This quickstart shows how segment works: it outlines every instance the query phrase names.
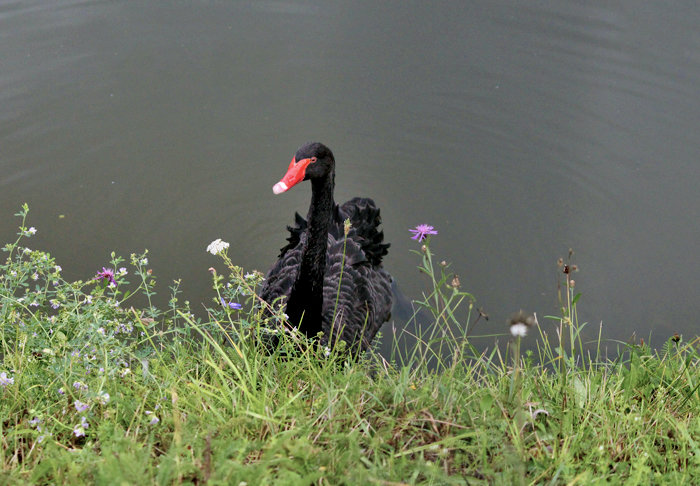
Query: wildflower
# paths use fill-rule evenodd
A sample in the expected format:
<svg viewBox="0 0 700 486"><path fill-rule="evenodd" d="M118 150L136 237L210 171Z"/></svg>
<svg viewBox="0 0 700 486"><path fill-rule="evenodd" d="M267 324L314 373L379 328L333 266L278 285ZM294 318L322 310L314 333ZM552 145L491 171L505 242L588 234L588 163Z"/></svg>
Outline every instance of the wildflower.
<svg viewBox="0 0 700 486"><path fill-rule="evenodd" d="M36 427L37 425L41 423L41 419L37 417L35 417L29 421L29 423L32 427Z"/></svg>
<svg viewBox="0 0 700 486"><path fill-rule="evenodd" d="M1 374L0 372L0 385L4 388L10 385L14 384L14 378L12 377L8 377L6 372L2 372Z"/></svg>
<svg viewBox="0 0 700 486"><path fill-rule="evenodd" d="M206 250L212 254L212 255L216 255L225 250L230 246L229 243L225 242L220 239L216 239L209 244Z"/></svg>
<svg viewBox="0 0 700 486"><path fill-rule="evenodd" d="M414 236L411 237L411 239L418 240L419 242L424 240L427 236L432 235L437 235L438 231L433 228L435 227L425 224L420 224L414 229L409 229L409 232L414 233Z"/></svg>
<svg viewBox="0 0 700 486"><path fill-rule="evenodd" d="M228 307L232 309L238 310L242 309L242 305L238 303L232 302L226 302L222 296L221 300L221 304L225 307Z"/></svg>
<svg viewBox="0 0 700 486"><path fill-rule="evenodd" d="M59 301L54 299L50 301L51 306L53 309L57 309L60 307L60 303Z"/></svg>
<svg viewBox="0 0 700 486"><path fill-rule="evenodd" d="M62 387L58 389L57 392L60 395L64 395L65 393L65 391Z"/></svg>
<svg viewBox="0 0 700 486"><path fill-rule="evenodd" d="M36 272L31 275L32 280L37 281L39 277L38 272L37 274Z"/></svg>
<svg viewBox="0 0 700 486"><path fill-rule="evenodd" d="M128 272L126 268L125 267L121 267L120 269L119 267L119 275L126 275Z"/></svg>
<svg viewBox="0 0 700 486"><path fill-rule="evenodd" d="M77 399L74 403L75 409L80 413L84 412L89 409L89 404L84 403L78 400Z"/></svg>
<svg viewBox="0 0 700 486"><path fill-rule="evenodd" d="M331 352L331 351L330 347L326 346L325 348L324 346L324 355L327 359L330 356Z"/></svg>
<svg viewBox="0 0 700 486"><path fill-rule="evenodd" d="M89 386L79 381L75 381L73 384L73 386L76 390L81 391L87 391Z"/></svg>
<svg viewBox="0 0 700 486"><path fill-rule="evenodd" d="M92 295L87 295L85 299L85 303L89 304L92 303Z"/></svg>
<svg viewBox="0 0 700 486"><path fill-rule="evenodd" d="M36 234L37 230L36 228L32 226L26 232L27 235L32 235Z"/></svg>
<svg viewBox="0 0 700 486"><path fill-rule="evenodd" d="M149 261L147 257L144 257L144 258L140 260L140 264L143 265L148 265L148 263Z"/></svg>
<svg viewBox="0 0 700 486"><path fill-rule="evenodd" d="M537 323L537 319L536 314L530 315L521 310L510 318L509 321L510 330L513 337L521 338L526 336L530 328Z"/></svg>
<svg viewBox="0 0 700 486"><path fill-rule="evenodd" d="M98 280L108 280L110 288L111 287L117 286L114 278L115 274L113 269L103 267L101 272L98 272L95 278Z"/></svg>
<svg viewBox="0 0 700 486"><path fill-rule="evenodd" d="M85 436L85 428L79 424L75 426L73 432L76 438L83 437Z"/></svg>
<svg viewBox="0 0 700 486"><path fill-rule="evenodd" d="M149 416L152 415L153 415L149 423L151 425L156 425L158 422L159 424L159 419L155 414L154 416L154 412L148 410L144 413Z"/></svg>

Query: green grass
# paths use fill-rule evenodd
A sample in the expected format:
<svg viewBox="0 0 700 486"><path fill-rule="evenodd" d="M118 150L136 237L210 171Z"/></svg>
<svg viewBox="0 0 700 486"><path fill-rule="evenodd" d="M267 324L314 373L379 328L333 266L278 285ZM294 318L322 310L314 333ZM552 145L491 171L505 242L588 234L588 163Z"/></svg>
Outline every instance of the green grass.
<svg viewBox="0 0 700 486"><path fill-rule="evenodd" d="M227 273L213 272L212 304L205 319L195 318L174 283L167 309L152 304L156 286L145 255L131 255L128 271L114 254L108 266L116 270L114 287L104 279L67 282L49 253L25 247L33 232L26 227L27 206L18 215L22 220L17 240L5 246L6 261L0 267L0 427L1 431L0 484L481 484L700 484L700 341L671 338L656 351L645 345L622 345L615 361L600 357L600 343L583 343L576 311L579 299L569 273L562 273L562 312L523 338L512 338L507 349L479 353L469 342L475 325L483 325L472 296L461 290L445 264L434 265L428 241L417 253L429 289L415 304L434 319L432 325L412 336L410 349L395 349L388 360L372 352L351 360L344 349L326 349L289 332L281 335L280 349L270 355L259 342L265 319L255 291L262 278L259 273L247 274L222 254ZM221 301L242 304L241 310L221 305ZM285 317L277 311L269 320L282 321ZM521 340L532 349L521 354Z"/></svg>

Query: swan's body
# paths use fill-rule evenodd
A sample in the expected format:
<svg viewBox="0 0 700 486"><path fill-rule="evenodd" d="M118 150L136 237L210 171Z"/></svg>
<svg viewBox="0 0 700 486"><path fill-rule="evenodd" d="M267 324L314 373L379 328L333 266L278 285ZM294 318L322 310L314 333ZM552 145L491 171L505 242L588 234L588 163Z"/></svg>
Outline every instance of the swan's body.
<svg viewBox="0 0 700 486"><path fill-rule="evenodd" d="M354 350L366 350L382 324L389 319L392 304L391 277L382 267L382 258L387 252L388 244L383 243L383 232L378 229L381 222L379 211L372 200L367 198L355 198L339 206L333 200L335 164L332 152L322 144L312 143L299 148L286 175L273 189L275 193L281 193L302 180L312 180L312 199L306 221L297 213L295 227L289 227L290 234L287 245L281 249L279 259L267 274L260 296L270 305L282 298L289 323L312 338L322 331L326 340L343 339ZM349 230L345 236L345 219L350 221Z"/></svg>

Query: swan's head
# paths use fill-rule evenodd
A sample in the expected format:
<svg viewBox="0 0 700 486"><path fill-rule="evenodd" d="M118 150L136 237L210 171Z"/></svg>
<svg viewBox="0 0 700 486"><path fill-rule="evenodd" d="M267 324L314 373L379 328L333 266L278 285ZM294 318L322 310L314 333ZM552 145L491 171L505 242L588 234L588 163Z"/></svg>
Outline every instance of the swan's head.
<svg viewBox="0 0 700 486"><path fill-rule="evenodd" d="M303 180L316 179L322 179L332 173L335 164L334 157L330 149L321 143L313 142L304 145L298 149L290 164L286 174L280 181L273 186L273 190L274 194L279 194L286 191Z"/></svg>

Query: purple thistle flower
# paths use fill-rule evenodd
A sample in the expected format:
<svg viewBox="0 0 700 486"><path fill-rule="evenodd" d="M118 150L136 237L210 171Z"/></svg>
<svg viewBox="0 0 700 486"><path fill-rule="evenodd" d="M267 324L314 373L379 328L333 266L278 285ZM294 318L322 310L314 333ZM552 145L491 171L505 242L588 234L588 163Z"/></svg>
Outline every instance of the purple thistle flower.
<svg viewBox="0 0 700 486"><path fill-rule="evenodd" d="M415 234L410 238L415 240L422 241L429 235L437 235L438 231L433 228L435 227L425 224L420 224L415 227L415 229L409 229L409 232Z"/></svg>
<svg viewBox="0 0 700 486"><path fill-rule="evenodd" d="M103 267L101 272L98 272L95 278L98 280L108 280L110 286L116 286L115 275L114 270L110 268Z"/></svg>
<svg viewBox="0 0 700 486"><path fill-rule="evenodd" d="M226 302L222 296L221 300L221 304L225 307L229 306L228 307L232 309L238 310L242 309L242 305L238 303L232 302Z"/></svg>

